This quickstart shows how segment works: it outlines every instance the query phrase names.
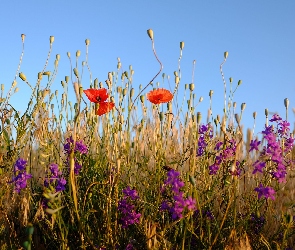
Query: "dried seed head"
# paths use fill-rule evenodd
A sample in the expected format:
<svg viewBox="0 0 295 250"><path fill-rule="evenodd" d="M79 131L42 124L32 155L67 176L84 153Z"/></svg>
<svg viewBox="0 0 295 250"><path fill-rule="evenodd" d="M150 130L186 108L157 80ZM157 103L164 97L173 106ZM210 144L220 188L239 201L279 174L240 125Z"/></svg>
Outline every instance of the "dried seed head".
<svg viewBox="0 0 295 250"><path fill-rule="evenodd" d="M60 54L57 54L56 56L56 60L58 60L59 62L60 58Z"/></svg>
<svg viewBox="0 0 295 250"><path fill-rule="evenodd" d="M127 88L124 88L123 91L123 95L124 97L127 93Z"/></svg>
<svg viewBox="0 0 295 250"><path fill-rule="evenodd" d="M285 98L284 100L284 104L286 108L287 110L289 106L289 102L288 98Z"/></svg>
<svg viewBox="0 0 295 250"><path fill-rule="evenodd" d="M189 83L189 87L190 91L193 91L195 86L194 85L192 82L190 85Z"/></svg>
<svg viewBox="0 0 295 250"><path fill-rule="evenodd" d="M19 77L24 81L26 81L26 75L25 77L24 73L20 72L22 73L19 73Z"/></svg>
<svg viewBox="0 0 295 250"><path fill-rule="evenodd" d="M182 42L184 41L180 42L180 49L183 50L184 46L184 42Z"/></svg>
<svg viewBox="0 0 295 250"><path fill-rule="evenodd" d="M85 43L87 47L90 43L90 40L88 39L87 40L86 38Z"/></svg>
<svg viewBox="0 0 295 250"><path fill-rule="evenodd" d="M69 80L69 76L65 76L65 81L67 84Z"/></svg>
<svg viewBox="0 0 295 250"><path fill-rule="evenodd" d="M235 114L235 119L238 124L239 124L240 120L239 115L237 114Z"/></svg>
<svg viewBox="0 0 295 250"><path fill-rule="evenodd" d="M246 103L242 103L241 106L241 111L244 111L246 107Z"/></svg>
<svg viewBox="0 0 295 250"><path fill-rule="evenodd" d="M214 92L212 91L214 90L210 90L209 93L209 97L212 98Z"/></svg>
<svg viewBox="0 0 295 250"><path fill-rule="evenodd" d="M50 43L51 45L54 41L54 36L50 36Z"/></svg>
<svg viewBox="0 0 295 250"><path fill-rule="evenodd" d="M197 124L200 124L202 119L202 116L201 112L197 112Z"/></svg>
<svg viewBox="0 0 295 250"><path fill-rule="evenodd" d="M79 78L79 74L77 68L74 68L73 70L76 77Z"/></svg>
<svg viewBox="0 0 295 250"><path fill-rule="evenodd" d="M94 81L94 88L97 89L98 89L98 81L97 77Z"/></svg>
<svg viewBox="0 0 295 250"><path fill-rule="evenodd" d="M253 111L253 118L256 119L257 114L256 110L254 113Z"/></svg>
<svg viewBox="0 0 295 250"><path fill-rule="evenodd" d="M233 81L233 78L231 76L229 79L230 83L234 82Z"/></svg>
<svg viewBox="0 0 295 250"><path fill-rule="evenodd" d="M81 52L82 51L78 50L76 52L76 57L80 57Z"/></svg>
<svg viewBox="0 0 295 250"><path fill-rule="evenodd" d="M238 82L238 86L242 84L242 80L239 80Z"/></svg>
<svg viewBox="0 0 295 250"><path fill-rule="evenodd" d="M155 39L154 38L153 34L153 30L152 29L148 29L147 32L147 33L151 40Z"/></svg>
<svg viewBox="0 0 295 250"><path fill-rule="evenodd" d="M130 97L131 99L134 95L134 88L131 88L130 93Z"/></svg>
<svg viewBox="0 0 295 250"><path fill-rule="evenodd" d="M67 56L70 58L71 55L70 52L67 52Z"/></svg>
<svg viewBox="0 0 295 250"><path fill-rule="evenodd" d="M103 88L103 83L101 82L99 82L99 87L102 88Z"/></svg>
<svg viewBox="0 0 295 250"><path fill-rule="evenodd" d="M224 59L227 59L228 55L228 54L227 50L225 53L224 51Z"/></svg>
<svg viewBox="0 0 295 250"><path fill-rule="evenodd" d="M178 76L178 72L176 71L174 71L174 76Z"/></svg>

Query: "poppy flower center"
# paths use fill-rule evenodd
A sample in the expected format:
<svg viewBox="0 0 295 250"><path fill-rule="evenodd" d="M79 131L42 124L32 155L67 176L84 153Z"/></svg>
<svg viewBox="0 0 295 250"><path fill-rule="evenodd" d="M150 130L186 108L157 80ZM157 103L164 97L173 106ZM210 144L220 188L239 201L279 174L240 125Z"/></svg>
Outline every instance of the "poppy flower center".
<svg viewBox="0 0 295 250"><path fill-rule="evenodd" d="M97 99L96 100L99 102L101 102L101 97L99 96L95 98Z"/></svg>

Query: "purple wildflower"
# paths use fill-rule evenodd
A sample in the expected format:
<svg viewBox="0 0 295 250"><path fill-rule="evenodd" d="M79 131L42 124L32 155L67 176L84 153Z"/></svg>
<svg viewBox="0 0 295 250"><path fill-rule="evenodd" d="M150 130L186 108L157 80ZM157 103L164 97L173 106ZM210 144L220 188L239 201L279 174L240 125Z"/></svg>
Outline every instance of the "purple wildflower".
<svg viewBox="0 0 295 250"><path fill-rule="evenodd" d="M254 169L252 173L252 174L256 174L258 172L263 173L263 168L264 168L266 164L265 162L261 162L257 160L253 165Z"/></svg>
<svg viewBox="0 0 295 250"><path fill-rule="evenodd" d="M50 183L50 185L56 185L55 190L57 192L63 191L65 190L66 180L63 178L62 173L58 168L58 165L54 163L51 163L49 167L49 172L46 174L48 175L46 179L45 177L44 184L45 185L43 186L48 187Z"/></svg>
<svg viewBox="0 0 295 250"><path fill-rule="evenodd" d="M250 144L250 148L249 152L250 152L255 149L257 152L259 150L258 147L260 145L261 141L258 141L256 138L255 140L251 140Z"/></svg>
<svg viewBox="0 0 295 250"><path fill-rule="evenodd" d="M286 135L289 130L290 130L289 125L290 127L290 123L286 121L282 121L278 124L279 126L279 128L278 133L282 136Z"/></svg>
<svg viewBox="0 0 295 250"><path fill-rule="evenodd" d="M215 146L214 150L218 151L223 144L223 142L219 141L218 141Z"/></svg>
<svg viewBox="0 0 295 250"><path fill-rule="evenodd" d="M209 174L212 175L216 175L218 170L219 170L219 165L215 163L213 165L209 166Z"/></svg>
<svg viewBox="0 0 295 250"><path fill-rule="evenodd" d="M283 119L277 114L274 114L272 117L272 119L270 119L270 122L279 121Z"/></svg>
<svg viewBox="0 0 295 250"><path fill-rule="evenodd" d="M259 187L257 187L253 190L257 192L258 192L258 199L259 199L263 196L267 199L269 198L273 200L275 199L274 194L275 194L275 190L271 187L265 187L260 183Z"/></svg>

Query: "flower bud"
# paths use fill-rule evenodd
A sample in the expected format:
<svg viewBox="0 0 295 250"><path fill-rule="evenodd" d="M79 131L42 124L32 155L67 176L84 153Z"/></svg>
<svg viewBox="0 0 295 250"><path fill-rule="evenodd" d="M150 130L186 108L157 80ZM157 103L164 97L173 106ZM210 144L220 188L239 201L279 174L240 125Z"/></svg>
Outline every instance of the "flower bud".
<svg viewBox="0 0 295 250"><path fill-rule="evenodd" d="M180 49L183 50L184 46L184 42L182 42L184 41L180 42Z"/></svg>
<svg viewBox="0 0 295 250"><path fill-rule="evenodd" d="M143 104L145 99L145 96L143 95L141 95L140 98L141 103Z"/></svg>
<svg viewBox="0 0 295 250"><path fill-rule="evenodd" d="M130 98L132 98L134 94L134 89L133 87L130 91Z"/></svg>
<svg viewBox="0 0 295 250"><path fill-rule="evenodd" d="M127 88L124 88L123 91L123 95L124 97L127 93Z"/></svg>
<svg viewBox="0 0 295 250"><path fill-rule="evenodd" d="M76 77L79 78L79 74L77 68L74 68L73 70Z"/></svg>
<svg viewBox="0 0 295 250"><path fill-rule="evenodd" d="M43 72L43 76L44 75L50 76L51 72L49 71L45 71L47 72Z"/></svg>
<svg viewBox="0 0 295 250"><path fill-rule="evenodd" d="M233 104L233 108L235 109L237 104L235 101Z"/></svg>
<svg viewBox="0 0 295 250"><path fill-rule="evenodd" d="M98 89L98 80L97 77L94 81L94 89Z"/></svg>
<svg viewBox="0 0 295 250"><path fill-rule="evenodd" d="M60 54L57 54L56 56L56 60L58 60L59 62L60 58Z"/></svg>
<svg viewBox="0 0 295 250"><path fill-rule="evenodd" d="M289 106L289 102L288 98L285 98L284 100L284 104L286 108L287 110Z"/></svg>
<svg viewBox="0 0 295 250"><path fill-rule="evenodd" d="M178 85L179 83L179 77L177 76L175 76L175 84Z"/></svg>
<svg viewBox="0 0 295 250"><path fill-rule="evenodd" d="M185 85L185 90L189 88L187 87L190 85L186 84Z"/></svg>
<svg viewBox="0 0 295 250"><path fill-rule="evenodd" d="M268 113L268 109L265 109L265 116L268 117L269 111Z"/></svg>
<svg viewBox="0 0 295 250"><path fill-rule="evenodd" d="M14 88L17 84L18 83L14 80L12 83L12 88Z"/></svg>
<svg viewBox="0 0 295 250"><path fill-rule="evenodd" d="M203 97L202 96L199 98L199 102L202 102L203 101Z"/></svg>
<svg viewBox="0 0 295 250"><path fill-rule="evenodd" d="M192 83L188 85L190 86L189 87L190 91L193 91L194 89L194 84Z"/></svg>
<svg viewBox="0 0 295 250"><path fill-rule="evenodd" d="M67 52L67 56L70 58L71 55L70 52Z"/></svg>
<svg viewBox="0 0 295 250"><path fill-rule="evenodd" d="M54 41L54 36L50 36L50 43L51 45Z"/></svg>
<svg viewBox="0 0 295 250"><path fill-rule="evenodd" d="M118 93L122 93L122 87L118 86L117 89L117 91Z"/></svg>
<svg viewBox="0 0 295 250"><path fill-rule="evenodd" d="M21 72L20 74L19 72L19 77L24 81L26 81L26 76Z"/></svg>
<svg viewBox="0 0 295 250"><path fill-rule="evenodd" d="M1 84L1 90L3 93L4 90L4 86L5 88L4 84Z"/></svg>
<svg viewBox="0 0 295 250"><path fill-rule="evenodd" d="M228 55L228 54L227 50L225 53L224 51L224 59L227 59Z"/></svg>
<svg viewBox="0 0 295 250"><path fill-rule="evenodd" d="M102 88L103 88L103 83L101 82L99 82L99 87Z"/></svg>
<svg viewBox="0 0 295 250"><path fill-rule="evenodd" d="M242 80L239 80L238 82L238 86L242 84Z"/></svg>
<svg viewBox="0 0 295 250"><path fill-rule="evenodd" d="M19 89L17 86L14 91L14 93L16 93L20 90Z"/></svg>
<svg viewBox="0 0 295 250"><path fill-rule="evenodd" d="M233 81L233 78L231 76L229 79L230 83L234 82Z"/></svg>
<svg viewBox="0 0 295 250"><path fill-rule="evenodd" d="M152 29L148 29L147 32L147 33L151 40L155 39L154 38L153 34L153 30Z"/></svg>
<svg viewBox="0 0 295 250"><path fill-rule="evenodd" d="M162 112L160 112L159 117L160 121L163 121L164 117L164 113Z"/></svg>
<svg viewBox="0 0 295 250"><path fill-rule="evenodd" d="M240 120L239 115L237 114L235 114L235 119L238 124L239 124Z"/></svg>
<svg viewBox="0 0 295 250"><path fill-rule="evenodd" d="M246 103L242 103L241 106L241 111L244 111L246 107Z"/></svg>
<svg viewBox="0 0 295 250"><path fill-rule="evenodd" d="M88 39L87 40L86 38L85 43L87 47L90 43L90 40Z"/></svg>
<svg viewBox="0 0 295 250"><path fill-rule="evenodd" d="M178 76L178 72L176 71L174 71L174 76Z"/></svg>
<svg viewBox="0 0 295 250"><path fill-rule="evenodd" d="M80 57L81 52L82 51L78 50L76 52L76 57Z"/></svg>

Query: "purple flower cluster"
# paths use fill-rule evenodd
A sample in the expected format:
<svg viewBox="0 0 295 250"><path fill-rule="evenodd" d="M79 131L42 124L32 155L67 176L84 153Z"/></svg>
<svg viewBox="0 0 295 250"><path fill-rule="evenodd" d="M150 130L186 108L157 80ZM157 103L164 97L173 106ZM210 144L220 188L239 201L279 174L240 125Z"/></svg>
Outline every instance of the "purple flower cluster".
<svg viewBox="0 0 295 250"><path fill-rule="evenodd" d="M141 214L136 212L134 204L139 197L136 190L132 189L128 186L127 185L127 189L123 189L123 198L119 201L118 208L121 214L121 217L119 222L122 226L122 228L127 228L128 226L139 222L139 217L140 219Z"/></svg>
<svg viewBox="0 0 295 250"><path fill-rule="evenodd" d="M286 169L290 162L290 161L284 158L285 154L291 151L293 147L295 139L290 135L288 135L290 123L286 121L283 121L279 115L275 114L269 122L276 122L278 127L271 126L265 126L265 130L262 131L263 137L267 142L267 145L263 147L263 149L260 155L260 160L257 160L253 165L254 169L253 174L259 172L263 174L267 163L271 162L272 169L264 172L270 173L272 177L278 180L278 182L285 182L287 173ZM251 142L251 149L258 149L257 147L261 142L256 140Z"/></svg>
<svg viewBox="0 0 295 250"><path fill-rule="evenodd" d="M254 232L255 234L259 234L261 231L266 222L266 221L264 216L260 216L260 217L254 214L251 214L250 221L250 226Z"/></svg>
<svg viewBox="0 0 295 250"><path fill-rule="evenodd" d="M211 165L209 167L209 174L212 175L216 175L221 165L221 164L226 163L226 162L234 157L236 153L236 141L233 139L232 139L228 141L223 149L221 149L220 148L223 144L223 143L219 141L216 143L215 150L219 150L220 150L220 152L215 156L215 162ZM232 175L240 175L240 173L241 171L239 167L240 163L239 161L236 161L236 165L234 169L229 171Z"/></svg>
<svg viewBox="0 0 295 250"><path fill-rule="evenodd" d="M253 190L257 192L258 192L258 196L259 200L263 195L266 199L269 198L273 200L275 199L274 194L275 194L275 190L271 187L265 187L260 183L259 187L257 187Z"/></svg>
<svg viewBox="0 0 295 250"><path fill-rule="evenodd" d="M181 190L182 187L184 187L184 182L181 181L179 177L180 173L172 169L167 174L167 178L161 190L162 195L165 197L165 200L163 201L160 209L162 210L166 210L170 212L172 216L172 219L175 220L182 218L184 210L187 209L188 211L192 211L196 209L196 205L195 207L196 202L192 197L188 197L187 199L184 198L184 194Z"/></svg>
<svg viewBox="0 0 295 250"><path fill-rule="evenodd" d="M47 177L44 182L44 186L47 187L50 185L56 185L55 188L56 192L64 191L65 190L66 180L63 178L62 173L60 170L59 172L58 165L53 163L49 166L49 170L47 173Z"/></svg>
<svg viewBox="0 0 295 250"><path fill-rule="evenodd" d="M75 146L75 147L73 146L74 142L72 136L66 139L66 143L64 145L64 150L67 156L67 163L69 166L69 157L74 147L74 153L77 154L84 155L88 154L88 149L86 145L84 144L82 140L76 141ZM77 176L78 175L82 167L81 163L80 165L76 157L75 158L74 168L74 172Z"/></svg>
<svg viewBox="0 0 295 250"><path fill-rule="evenodd" d="M211 128L210 124L206 124L208 125L201 125L199 128L199 132L198 147L197 156L201 156L203 155L208 144L206 140L211 139L213 138L213 134L212 127Z"/></svg>
<svg viewBox="0 0 295 250"><path fill-rule="evenodd" d="M21 158L19 158L16 162L14 166L14 175L15 177L8 183L14 183L15 185L15 191L18 193L20 193L21 189L22 189L26 188L28 179L32 178L32 175L27 173L26 171L26 167L27 161Z"/></svg>

